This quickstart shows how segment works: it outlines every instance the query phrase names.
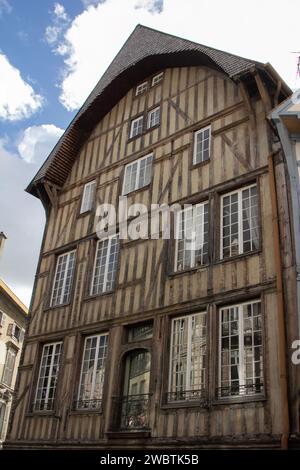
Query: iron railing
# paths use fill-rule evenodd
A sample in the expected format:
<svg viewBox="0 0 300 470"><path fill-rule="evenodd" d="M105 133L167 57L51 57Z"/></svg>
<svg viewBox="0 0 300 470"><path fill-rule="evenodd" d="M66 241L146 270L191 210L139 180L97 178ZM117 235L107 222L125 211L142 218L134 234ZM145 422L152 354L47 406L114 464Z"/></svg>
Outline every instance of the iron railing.
<svg viewBox="0 0 300 470"><path fill-rule="evenodd" d="M178 390L171 392L167 392L165 396L166 400L166 403L179 402L179 401L186 402L195 401L203 403L203 405L206 403L207 399L206 391L202 389L198 389L196 390Z"/></svg>
<svg viewBox="0 0 300 470"><path fill-rule="evenodd" d="M258 394L264 394L264 385L262 381L258 381L248 384L241 385L237 384L232 384L228 386L224 386L217 388L217 393L216 393L218 398L235 397L239 397L252 396Z"/></svg>
<svg viewBox="0 0 300 470"><path fill-rule="evenodd" d="M114 430L142 430L149 429L149 414L150 398L150 394L141 394L137 395L133 395L120 397L114 397L114 419L113 426Z"/></svg>

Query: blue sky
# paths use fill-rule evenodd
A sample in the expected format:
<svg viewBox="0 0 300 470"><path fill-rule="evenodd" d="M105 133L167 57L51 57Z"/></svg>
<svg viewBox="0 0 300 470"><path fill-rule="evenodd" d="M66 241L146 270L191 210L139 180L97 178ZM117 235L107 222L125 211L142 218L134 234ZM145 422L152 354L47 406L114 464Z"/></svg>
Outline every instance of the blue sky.
<svg viewBox="0 0 300 470"><path fill-rule="evenodd" d="M134 28L139 23L204 44L264 62L270 62L292 89L300 88L300 81L296 79L297 55L290 52L300 50L299 24L300 10L300 0L286 0L283 8L281 0L252 0L250 8L242 8L239 0L138 0L0 0L0 228L8 237L0 263L0 275L25 303L29 303L44 223L44 213L39 201L23 191L40 166L87 96Z"/></svg>

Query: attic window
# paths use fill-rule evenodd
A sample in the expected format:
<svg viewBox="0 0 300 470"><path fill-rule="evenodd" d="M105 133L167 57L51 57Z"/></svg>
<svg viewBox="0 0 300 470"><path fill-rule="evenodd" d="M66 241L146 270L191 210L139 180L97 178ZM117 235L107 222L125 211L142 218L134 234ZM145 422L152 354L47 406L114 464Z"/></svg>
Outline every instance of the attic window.
<svg viewBox="0 0 300 470"><path fill-rule="evenodd" d="M162 72L156 75L152 78L152 82L151 86L155 86L156 85L160 82L162 81L164 73Z"/></svg>
<svg viewBox="0 0 300 470"><path fill-rule="evenodd" d="M140 84L136 87L136 94L135 92L136 96L137 96L144 93L147 90L148 86L148 82L147 81Z"/></svg>
<svg viewBox="0 0 300 470"><path fill-rule="evenodd" d="M91 210L93 206L96 186L96 181L94 180L86 184L85 183L82 199L80 211L81 214L87 212Z"/></svg>

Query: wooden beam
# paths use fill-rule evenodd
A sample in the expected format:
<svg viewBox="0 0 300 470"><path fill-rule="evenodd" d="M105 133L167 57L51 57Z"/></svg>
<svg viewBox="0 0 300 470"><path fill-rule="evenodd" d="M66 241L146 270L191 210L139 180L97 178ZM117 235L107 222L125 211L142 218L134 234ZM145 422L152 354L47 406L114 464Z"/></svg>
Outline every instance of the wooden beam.
<svg viewBox="0 0 300 470"><path fill-rule="evenodd" d="M257 71L254 71L254 76L257 86L260 96L264 105L266 116L272 108L272 106L270 96L266 87L261 77Z"/></svg>

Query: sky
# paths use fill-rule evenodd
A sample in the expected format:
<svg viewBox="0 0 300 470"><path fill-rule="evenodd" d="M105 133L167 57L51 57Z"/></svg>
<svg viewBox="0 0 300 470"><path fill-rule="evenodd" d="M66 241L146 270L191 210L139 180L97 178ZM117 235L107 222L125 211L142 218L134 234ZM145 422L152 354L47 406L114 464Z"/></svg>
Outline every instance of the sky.
<svg viewBox="0 0 300 470"><path fill-rule="evenodd" d="M247 3L236 0L116 0L0 0L0 230L8 236L0 262L0 276L14 291L25 304L29 305L45 220L44 212L40 200L28 194L24 190L103 73L137 24L141 24L245 57L263 62L270 62L293 90L300 87L300 80L297 76L297 65L300 48L299 21L300 15L300 0L253 0Z"/></svg>

